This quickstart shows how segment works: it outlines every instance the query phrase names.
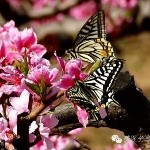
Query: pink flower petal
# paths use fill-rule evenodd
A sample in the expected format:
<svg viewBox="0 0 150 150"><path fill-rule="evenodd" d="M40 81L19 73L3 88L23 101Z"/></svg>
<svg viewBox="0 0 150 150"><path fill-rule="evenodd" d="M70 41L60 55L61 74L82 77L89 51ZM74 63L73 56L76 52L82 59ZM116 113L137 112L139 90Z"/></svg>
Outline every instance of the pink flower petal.
<svg viewBox="0 0 150 150"><path fill-rule="evenodd" d="M68 74L64 75L58 83L57 85L58 87L59 88L63 90L66 90L73 86L74 86L74 82L72 78L68 75L66 75Z"/></svg>
<svg viewBox="0 0 150 150"><path fill-rule="evenodd" d="M26 29L28 28L24 29L21 33L21 38L23 42L24 47L27 47L28 48L32 45L37 43L37 37L35 33L34 33L32 29Z"/></svg>
<svg viewBox="0 0 150 150"><path fill-rule="evenodd" d="M42 56L43 58L43 56L46 52L47 51L45 47L43 45L37 44L33 44L35 45L31 45L30 50L30 52L34 52L38 55L37 56L41 58Z"/></svg>
<svg viewBox="0 0 150 150"><path fill-rule="evenodd" d="M106 110L104 108L100 107L99 108L99 112L102 119L104 119L107 115Z"/></svg>
<svg viewBox="0 0 150 150"><path fill-rule="evenodd" d="M77 114L79 122L86 128L86 126L88 123L88 114L85 110L81 109L78 105L77 107Z"/></svg>
<svg viewBox="0 0 150 150"><path fill-rule="evenodd" d="M30 93L26 90L25 90L21 93L20 97L11 97L10 100L11 105L15 108L16 111L17 109L18 114L25 112L28 112L28 107L29 97Z"/></svg>
<svg viewBox="0 0 150 150"><path fill-rule="evenodd" d="M50 128L50 129L54 127L58 124L59 120L57 119L55 115L51 114L46 114L48 115L45 115L40 118L40 122L44 124L44 126Z"/></svg>
<svg viewBox="0 0 150 150"><path fill-rule="evenodd" d="M64 73L65 71L65 67L66 63L65 60L64 60L60 57L58 57L56 51L54 54L58 62L58 63L62 69L63 71Z"/></svg>
<svg viewBox="0 0 150 150"><path fill-rule="evenodd" d="M17 127L17 111L13 109L11 109L8 115L9 121L9 123L10 129L14 130L13 129L16 125Z"/></svg>
<svg viewBox="0 0 150 150"><path fill-rule="evenodd" d="M37 123L35 122L37 121L33 121L30 126L29 131L29 133L33 133L38 127Z"/></svg>
<svg viewBox="0 0 150 150"><path fill-rule="evenodd" d="M43 123L40 123L39 126L39 131L41 135L45 137L49 137L50 130L47 126L46 128Z"/></svg>

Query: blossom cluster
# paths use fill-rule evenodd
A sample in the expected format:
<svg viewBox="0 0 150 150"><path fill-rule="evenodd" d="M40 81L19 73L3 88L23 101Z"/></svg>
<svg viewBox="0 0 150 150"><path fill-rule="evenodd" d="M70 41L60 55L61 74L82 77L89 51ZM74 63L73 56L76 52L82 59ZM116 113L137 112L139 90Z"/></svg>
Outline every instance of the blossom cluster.
<svg viewBox="0 0 150 150"><path fill-rule="evenodd" d="M0 122L0 139L6 142L7 145L13 143L13 141L17 136L17 128L19 128L17 125L17 116L25 112L29 114L41 104L45 101L50 101L48 107L45 111L50 109L54 101L51 97L58 93L60 89L66 90L67 89L75 84L75 80L83 80L87 75L81 71L82 66L82 62L78 60L71 60L67 62L60 58L55 54L59 64L60 64L60 69L52 67L52 66L48 60L43 58L44 53L45 54L46 50L44 46L37 43L37 39L36 35L32 29L24 29L23 31L19 31L15 26L15 22L11 21L0 27L0 98L2 102L0 105L0 115L1 113ZM61 142L65 139L69 142L74 140L71 136L65 137L58 136L53 136L49 137L52 128L58 124L59 120L52 114L40 115L38 124L35 119L31 124L29 132L30 142L33 142L36 138L34 131L38 129L42 140L38 143L31 149L36 149L37 146L42 148L45 147L45 149L50 149L54 148L54 144L59 146ZM88 117L86 112L79 107L77 107L78 117L79 115L79 120L85 127L87 123ZM60 80L60 74L62 75Z"/></svg>

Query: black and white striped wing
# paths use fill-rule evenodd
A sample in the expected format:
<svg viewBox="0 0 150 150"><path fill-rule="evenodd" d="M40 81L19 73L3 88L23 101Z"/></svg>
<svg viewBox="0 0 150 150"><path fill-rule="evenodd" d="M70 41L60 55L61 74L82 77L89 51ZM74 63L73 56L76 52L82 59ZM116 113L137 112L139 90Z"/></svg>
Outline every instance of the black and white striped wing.
<svg viewBox="0 0 150 150"><path fill-rule="evenodd" d="M83 82L78 82L78 85L75 86L66 91L66 95L68 98L70 100L77 103L82 107L86 109L88 112L92 113L93 116L98 116L94 114L96 113L95 109L103 104L106 106L108 106L113 100L115 104L115 101L111 98L112 92L112 86L118 74L122 68L123 66L123 61L119 59L114 59L112 60L101 67L100 67L93 72L91 74L87 76Z"/></svg>
<svg viewBox="0 0 150 150"><path fill-rule="evenodd" d="M99 59L102 60L102 58L110 56L114 56L113 51L113 49L110 43L110 42L107 41L103 39L97 39L93 40L86 40L69 50L71 51L69 52L72 58L78 58L86 62L94 63L95 62Z"/></svg>
<svg viewBox="0 0 150 150"><path fill-rule="evenodd" d="M85 89L87 88L85 87L83 82L80 82L80 84L70 88L70 89L66 91L66 95L70 101L76 102L78 104L83 108L86 108L86 111L89 107L90 109L94 109L96 108L94 102L92 101L90 101L91 95L90 97L91 93L89 93L89 89Z"/></svg>
<svg viewBox="0 0 150 150"><path fill-rule="evenodd" d="M75 40L75 42L74 46L70 49L66 51L70 58L77 58L82 60L86 62L94 63L95 62L99 59L102 60L102 58L110 56L114 56L113 48L112 47L110 43L106 40L105 21L105 16L103 11L100 11L91 17L84 25L79 32Z"/></svg>
<svg viewBox="0 0 150 150"><path fill-rule="evenodd" d="M83 26L79 32L75 40L75 47L84 41L87 40L99 39L101 38L106 39L105 23L105 16L103 11L99 11L99 12L95 14L91 17L88 20Z"/></svg>
<svg viewBox="0 0 150 150"><path fill-rule="evenodd" d="M123 66L123 61L119 59L113 59L105 65L97 69L88 76L84 81L84 85L91 90L94 94L96 98L98 103L101 104L105 104L107 107L108 102L112 100L113 101L111 97L110 96L112 93L112 86L114 82L115 81L118 74L122 68Z"/></svg>
<svg viewBox="0 0 150 150"><path fill-rule="evenodd" d="M81 108L83 108L92 115L94 119L98 121L100 117L99 112L96 108L97 108L97 104L96 106L92 99L91 95L95 96L93 95L95 94L89 91L91 89L88 89L85 87L83 82L78 82L79 84L75 86L70 88L70 89L66 91L66 95L68 99L74 103L78 104Z"/></svg>

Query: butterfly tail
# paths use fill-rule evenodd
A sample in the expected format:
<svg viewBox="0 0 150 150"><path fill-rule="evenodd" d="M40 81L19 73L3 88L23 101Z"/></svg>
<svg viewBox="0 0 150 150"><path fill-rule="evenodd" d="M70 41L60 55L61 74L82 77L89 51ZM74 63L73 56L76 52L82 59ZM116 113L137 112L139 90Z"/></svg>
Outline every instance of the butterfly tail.
<svg viewBox="0 0 150 150"><path fill-rule="evenodd" d="M100 11L98 14L99 17L98 21L99 33L99 37L104 38L106 41L106 35L105 22L105 16L104 11Z"/></svg>

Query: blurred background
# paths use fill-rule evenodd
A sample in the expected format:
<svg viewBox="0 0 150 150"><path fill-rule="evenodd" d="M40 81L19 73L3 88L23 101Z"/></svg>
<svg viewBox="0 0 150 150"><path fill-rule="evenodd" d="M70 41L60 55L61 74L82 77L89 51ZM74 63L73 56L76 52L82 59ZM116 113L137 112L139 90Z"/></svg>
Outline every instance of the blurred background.
<svg viewBox="0 0 150 150"><path fill-rule="evenodd" d="M115 53L118 57L126 60L125 65L125 69L129 71L131 75L133 75L135 79L137 86L141 88L146 96L150 99L150 55L150 0L0 0L0 25L2 25L8 21L14 20L17 27L21 30L27 27L29 28L33 28L36 33L38 37L38 43L42 44L46 47L48 51L45 57L53 62L53 52L56 51L60 56L64 56L65 50L73 46L73 42L78 32L83 25L92 14L99 10L103 9L105 12L105 16L107 36L107 40L109 40L113 46ZM104 128L98 129L92 128L88 128L83 131L79 137L88 144L96 149L102 150L108 143L111 145L115 144L111 140L111 136L114 134L118 134L123 138L123 133L119 131L112 129Z"/></svg>

